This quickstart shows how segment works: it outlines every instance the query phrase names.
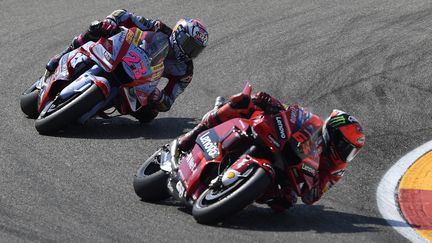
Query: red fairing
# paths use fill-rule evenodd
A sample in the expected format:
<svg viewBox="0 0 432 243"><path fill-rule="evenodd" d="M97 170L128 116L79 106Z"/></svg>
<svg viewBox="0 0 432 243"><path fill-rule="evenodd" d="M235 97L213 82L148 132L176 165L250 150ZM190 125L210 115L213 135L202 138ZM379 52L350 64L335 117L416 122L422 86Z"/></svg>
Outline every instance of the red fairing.
<svg viewBox="0 0 432 243"><path fill-rule="evenodd" d="M250 121L246 119L233 119L206 131L200 134L197 139L196 144L192 151L186 157L181 160L179 167L179 175L184 185L188 195L198 195L202 192L201 189L205 188L200 178L204 170L211 164L221 164L223 157L228 151L226 148L222 149L223 146L227 147L233 137L231 134L235 133L234 128L238 131L246 131L250 126Z"/></svg>
<svg viewBox="0 0 432 243"><path fill-rule="evenodd" d="M261 158L255 158L249 155L242 155L234 164L230 166L230 168L239 172L242 173L246 172L248 168L255 164L264 169L273 179L273 181L275 177L275 173L271 165L271 162L265 159Z"/></svg>
<svg viewBox="0 0 432 243"><path fill-rule="evenodd" d="M272 152L276 153L281 151L284 147L288 140L291 136L291 130L289 127L289 121L287 117L287 112L282 112L275 115L266 115L262 112L257 112L253 114L254 122L253 130L257 133L264 144L271 149Z"/></svg>

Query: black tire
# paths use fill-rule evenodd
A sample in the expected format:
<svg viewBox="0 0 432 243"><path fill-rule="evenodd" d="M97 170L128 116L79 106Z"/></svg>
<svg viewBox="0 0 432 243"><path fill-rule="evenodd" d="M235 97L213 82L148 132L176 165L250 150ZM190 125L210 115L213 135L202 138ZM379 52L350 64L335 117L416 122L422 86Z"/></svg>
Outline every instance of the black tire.
<svg viewBox="0 0 432 243"><path fill-rule="evenodd" d="M160 169L160 165L159 150L155 153L141 165L136 174L133 181L133 186L136 194L144 201L154 202L159 201L166 199L170 197L167 187L168 174Z"/></svg>
<svg viewBox="0 0 432 243"><path fill-rule="evenodd" d="M20 105L22 112L28 116L28 117L33 119L37 118L39 114L38 109L38 97L40 92L41 91L34 86L36 85L32 85L30 88L23 92L21 96L20 97Z"/></svg>
<svg viewBox="0 0 432 243"><path fill-rule="evenodd" d="M91 110L94 106L106 98L104 96L101 90L94 83L89 88L82 93L77 96L73 96L70 100L66 101L59 106L58 110L44 116L45 117L39 116L36 121L35 126L37 130L40 134L52 134L64 128L68 125L75 122L83 115L87 112Z"/></svg>
<svg viewBox="0 0 432 243"><path fill-rule="evenodd" d="M263 194L271 182L270 176L261 167L253 167L253 171L246 178L242 178L222 192L216 192L212 189L205 190L195 202L192 209L192 214L198 223L205 224L215 224L232 215L240 211L248 205L254 202L257 198ZM205 198L209 195L215 195L209 200ZM217 196L219 193L220 197Z"/></svg>

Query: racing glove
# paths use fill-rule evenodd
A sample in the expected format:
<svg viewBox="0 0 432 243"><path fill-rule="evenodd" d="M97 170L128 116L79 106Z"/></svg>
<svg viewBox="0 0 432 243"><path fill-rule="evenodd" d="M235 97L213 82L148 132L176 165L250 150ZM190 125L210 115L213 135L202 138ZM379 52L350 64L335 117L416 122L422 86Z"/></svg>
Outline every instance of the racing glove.
<svg viewBox="0 0 432 243"><path fill-rule="evenodd" d="M114 32L117 30L118 26L115 20L114 20L110 18L105 18L100 24L100 29L102 36L109 36Z"/></svg>
<svg viewBox="0 0 432 243"><path fill-rule="evenodd" d="M156 20L154 23L154 30L155 32L159 31L169 36L171 35L173 30L168 26L161 21L160 20Z"/></svg>
<svg viewBox="0 0 432 243"><path fill-rule="evenodd" d="M252 102L257 106L261 108L265 113L272 114L278 113L281 110L283 110L283 106L280 103L280 102L275 99L268 94L264 92L257 92L252 99Z"/></svg>

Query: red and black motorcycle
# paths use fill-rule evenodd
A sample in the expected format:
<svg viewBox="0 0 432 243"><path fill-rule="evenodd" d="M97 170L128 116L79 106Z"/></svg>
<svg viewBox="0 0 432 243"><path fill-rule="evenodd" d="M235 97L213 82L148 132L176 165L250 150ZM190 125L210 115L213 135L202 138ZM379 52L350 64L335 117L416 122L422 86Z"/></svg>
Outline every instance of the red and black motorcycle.
<svg viewBox="0 0 432 243"><path fill-rule="evenodd" d="M310 151L314 150L313 136L320 136L320 130L309 134L306 129L299 129L303 124L297 114L293 114L289 109L275 114L267 114L262 111L255 111L249 119L237 118L229 120L203 132L197 137L195 146L188 154L175 154L177 150L177 140L162 147L146 160L138 170L133 183L136 194L145 201L159 201L172 196L187 205L192 207L192 215L199 223L210 224L217 223L239 211L255 201L263 201L259 198L281 185L288 186L298 196L302 196L302 189L311 188L313 184L313 179L318 170L318 163L308 159ZM242 93L251 96L251 87L248 82Z"/></svg>

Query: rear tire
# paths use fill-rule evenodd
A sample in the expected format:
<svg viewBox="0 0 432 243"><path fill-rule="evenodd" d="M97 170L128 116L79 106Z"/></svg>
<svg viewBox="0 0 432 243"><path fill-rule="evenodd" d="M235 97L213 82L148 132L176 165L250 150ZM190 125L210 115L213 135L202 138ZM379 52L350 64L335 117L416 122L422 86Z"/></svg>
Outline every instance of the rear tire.
<svg viewBox="0 0 432 243"><path fill-rule="evenodd" d="M77 121L80 117L91 110L94 106L100 102L105 99L105 98L98 86L92 84L89 88L79 95L71 98L72 100L65 101L66 105L62 105L57 110L43 117L40 116L36 121L35 126L37 130L40 134L52 134L64 128L68 125L72 123Z"/></svg>
<svg viewBox="0 0 432 243"><path fill-rule="evenodd" d="M203 224L215 224L232 215L238 212L248 205L254 202L257 198L263 194L271 182L270 176L261 167L255 167L251 173L245 178L240 179L232 185L229 186L222 191L209 188L203 192L193 205L192 213L197 222Z"/></svg>
<svg viewBox="0 0 432 243"><path fill-rule="evenodd" d="M135 192L143 201L147 201L151 202L160 201L166 199L170 197L167 187L167 181L169 176L165 172L160 169L160 159L158 154L161 150L156 151L150 158L146 160L138 170L135 176L133 181L133 185Z"/></svg>
<svg viewBox="0 0 432 243"><path fill-rule="evenodd" d="M32 85L30 88L23 92L21 96L20 97L20 105L22 112L28 116L28 117L33 119L37 118L39 114L38 109L38 98L40 91L39 89L35 88L35 85Z"/></svg>

